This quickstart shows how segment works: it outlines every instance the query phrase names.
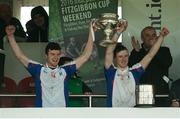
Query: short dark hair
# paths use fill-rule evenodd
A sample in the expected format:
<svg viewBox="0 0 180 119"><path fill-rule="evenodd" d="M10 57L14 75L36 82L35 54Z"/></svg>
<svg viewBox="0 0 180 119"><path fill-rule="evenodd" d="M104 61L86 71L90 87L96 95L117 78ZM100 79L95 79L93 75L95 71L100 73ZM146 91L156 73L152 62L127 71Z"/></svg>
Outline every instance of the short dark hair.
<svg viewBox="0 0 180 119"><path fill-rule="evenodd" d="M144 28L141 32L141 38L142 40L144 36L143 36L145 31L148 29L151 30L155 30L156 32L156 29L155 28L151 26L148 26Z"/></svg>
<svg viewBox="0 0 180 119"><path fill-rule="evenodd" d="M122 43L117 43L115 48L113 52L114 57L115 57L117 53L121 51L125 50L129 51L128 50L124 45L123 47Z"/></svg>
<svg viewBox="0 0 180 119"><path fill-rule="evenodd" d="M61 50L61 48L59 44L54 42L49 42L46 47L45 50L45 54L47 55L50 49L51 50Z"/></svg>

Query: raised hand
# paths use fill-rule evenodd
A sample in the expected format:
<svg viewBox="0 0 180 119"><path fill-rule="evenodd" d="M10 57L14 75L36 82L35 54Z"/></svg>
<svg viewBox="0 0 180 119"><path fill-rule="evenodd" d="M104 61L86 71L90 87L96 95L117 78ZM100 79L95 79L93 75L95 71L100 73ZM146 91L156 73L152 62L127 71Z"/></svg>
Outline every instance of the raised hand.
<svg viewBox="0 0 180 119"><path fill-rule="evenodd" d="M93 31L97 31L98 28L99 30L98 24L97 26L98 21L97 23L98 19L92 19L90 23L92 25Z"/></svg>
<svg viewBox="0 0 180 119"><path fill-rule="evenodd" d="M139 52L140 48L140 44L138 40L137 41L133 35L131 38L131 43L133 48L138 52Z"/></svg>
<svg viewBox="0 0 180 119"><path fill-rule="evenodd" d="M168 35L169 34L169 30L165 27L164 26L160 32L160 36L164 37Z"/></svg>
<svg viewBox="0 0 180 119"><path fill-rule="evenodd" d="M116 26L116 30L117 32L121 32L125 31L128 25L128 22L125 20L121 20L123 19L119 20Z"/></svg>
<svg viewBox="0 0 180 119"><path fill-rule="evenodd" d="M16 29L15 26L11 25L8 25L5 29L7 36L13 36Z"/></svg>

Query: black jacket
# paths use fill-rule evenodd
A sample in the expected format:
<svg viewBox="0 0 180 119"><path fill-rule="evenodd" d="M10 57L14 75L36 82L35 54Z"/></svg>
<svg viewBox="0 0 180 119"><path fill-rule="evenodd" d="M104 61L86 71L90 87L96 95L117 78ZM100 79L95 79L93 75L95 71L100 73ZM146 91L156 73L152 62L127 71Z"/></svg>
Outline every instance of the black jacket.
<svg viewBox="0 0 180 119"><path fill-rule="evenodd" d="M3 37L6 35L5 28L7 25L14 25L16 27L15 36L22 37L22 38L26 38L26 34L20 22L17 18L13 17L12 17L9 23L7 24L4 20L0 19L0 49L4 49L3 44ZM24 41L26 41L25 39Z"/></svg>
<svg viewBox="0 0 180 119"><path fill-rule="evenodd" d="M159 51L158 52L152 60L151 62L145 71L145 72L142 77L140 81L140 84L150 84L154 85L156 95L157 94L167 94L169 91L168 83L165 82L162 77L164 76L164 75L168 77L168 70L172 63L172 57L169 48L165 47L160 47ZM129 66L131 66L141 61L143 58L148 52L142 47L139 52L138 52L133 49L130 55L129 60Z"/></svg>
<svg viewBox="0 0 180 119"><path fill-rule="evenodd" d="M26 24L27 31L28 37L28 42L48 42L48 36L49 22L49 18L47 13L43 7L41 6L36 6L38 7L34 7L31 12L31 20L29 20ZM35 17L36 15L40 15L44 17L44 22L43 26L40 27L35 24Z"/></svg>
<svg viewBox="0 0 180 119"><path fill-rule="evenodd" d="M170 100L177 99L179 99L180 101L180 79L177 80L172 83L172 84L170 92Z"/></svg>
<svg viewBox="0 0 180 119"><path fill-rule="evenodd" d="M31 30L27 29L27 31L28 37L27 35L28 39L28 42L48 42L48 28L44 29L42 29L38 27L35 25L31 26L32 29Z"/></svg>

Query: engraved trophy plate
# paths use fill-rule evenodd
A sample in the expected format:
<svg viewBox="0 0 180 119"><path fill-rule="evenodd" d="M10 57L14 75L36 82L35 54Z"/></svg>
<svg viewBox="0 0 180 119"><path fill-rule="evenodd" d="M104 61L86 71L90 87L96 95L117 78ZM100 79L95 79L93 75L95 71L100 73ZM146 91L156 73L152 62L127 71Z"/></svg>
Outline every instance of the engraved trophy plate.
<svg viewBox="0 0 180 119"><path fill-rule="evenodd" d="M136 93L136 102L138 106L149 106L147 105L151 106L154 105L154 97L153 86L151 85L139 85Z"/></svg>

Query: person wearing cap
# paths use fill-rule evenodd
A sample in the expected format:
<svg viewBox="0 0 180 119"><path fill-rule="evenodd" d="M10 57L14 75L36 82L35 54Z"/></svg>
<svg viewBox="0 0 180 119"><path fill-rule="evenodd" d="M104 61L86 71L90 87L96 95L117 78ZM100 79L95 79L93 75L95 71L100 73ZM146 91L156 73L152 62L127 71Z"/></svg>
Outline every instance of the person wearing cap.
<svg viewBox="0 0 180 119"><path fill-rule="evenodd" d="M26 24L27 33L28 37L28 42L48 42L48 22L49 20L48 15L44 8L41 6L36 6L38 7L34 7L31 12L31 20L29 20Z"/></svg>

